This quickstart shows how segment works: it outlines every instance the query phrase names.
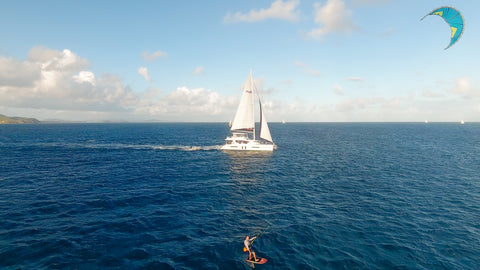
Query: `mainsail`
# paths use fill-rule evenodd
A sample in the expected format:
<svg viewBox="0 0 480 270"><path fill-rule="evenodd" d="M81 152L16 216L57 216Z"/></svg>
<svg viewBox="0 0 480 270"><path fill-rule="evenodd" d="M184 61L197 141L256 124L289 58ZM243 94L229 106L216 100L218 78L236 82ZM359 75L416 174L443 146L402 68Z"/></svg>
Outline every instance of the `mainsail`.
<svg viewBox="0 0 480 270"><path fill-rule="evenodd" d="M259 102L260 106L260 129L259 136L260 138L270 142L273 143L273 142L269 128L264 114L261 102Z"/></svg>
<svg viewBox="0 0 480 270"><path fill-rule="evenodd" d="M233 122L231 128L232 131L246 131L253 132L254 128L253 101L254 103L253 94L252 74L251 72L245 84L242 96Z"/></svg>

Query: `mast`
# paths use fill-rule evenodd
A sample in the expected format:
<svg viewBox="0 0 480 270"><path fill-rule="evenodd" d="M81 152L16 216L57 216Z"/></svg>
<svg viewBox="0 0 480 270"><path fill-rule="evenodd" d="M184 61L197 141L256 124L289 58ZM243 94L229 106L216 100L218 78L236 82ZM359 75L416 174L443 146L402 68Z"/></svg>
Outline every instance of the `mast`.
<svg viewBox="0 0 480 270"><path fill-rule="evenodd" d="M255 101L254 103L255 98L252 98L252 116L254 125L253 126L253 140L255 140L255 118L254 109ZM252 96L254 97L253 91L257 89L255 89L252 76L252 68L250 71L250 87L252 91ZM255 92L256 95L256 90Z"/></svg>

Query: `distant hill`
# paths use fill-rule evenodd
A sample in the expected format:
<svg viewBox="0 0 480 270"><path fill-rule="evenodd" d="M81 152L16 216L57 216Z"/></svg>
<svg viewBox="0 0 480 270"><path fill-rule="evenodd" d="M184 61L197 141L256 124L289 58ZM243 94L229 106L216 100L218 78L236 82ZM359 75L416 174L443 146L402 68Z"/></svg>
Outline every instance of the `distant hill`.
<svg viewBox="0 0 480 270"><path fill-rule="evenodd" d="M10 117L0 114L0 124L33 124L40 123L40 121L34 118L16 117Z"/></svg>

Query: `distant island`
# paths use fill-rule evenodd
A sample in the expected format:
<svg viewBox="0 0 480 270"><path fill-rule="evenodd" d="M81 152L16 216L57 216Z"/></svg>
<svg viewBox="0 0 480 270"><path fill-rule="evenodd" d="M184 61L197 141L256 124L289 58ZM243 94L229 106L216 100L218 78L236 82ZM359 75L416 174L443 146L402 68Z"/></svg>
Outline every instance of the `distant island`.
<svg viewBox="0 0 480 270"><path fill-rule="evenodd" d="M16 117L10 117L0 114L0 124L35 124L40 123L40 121L34 118Z"/></svg>

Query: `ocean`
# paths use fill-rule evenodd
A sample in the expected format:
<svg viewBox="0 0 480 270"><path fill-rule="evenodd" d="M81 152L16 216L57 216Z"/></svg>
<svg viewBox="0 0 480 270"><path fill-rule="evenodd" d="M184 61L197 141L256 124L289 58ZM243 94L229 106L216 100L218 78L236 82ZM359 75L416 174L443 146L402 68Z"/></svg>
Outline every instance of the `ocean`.
<svg viewBox="0 0 480 270"><path fill-rule="evenodd" d="M225 153L218 149L229 132L227 125L222 123L154 123L150 124L58 124L0 125L0 269L252 269L242 248L245 235L259 235L252 246L259 257L267 257L268 263L254 267L260 269L480 269L480 123L304 123L270 124L271 134L279 149L271 153Z"/></svg>

